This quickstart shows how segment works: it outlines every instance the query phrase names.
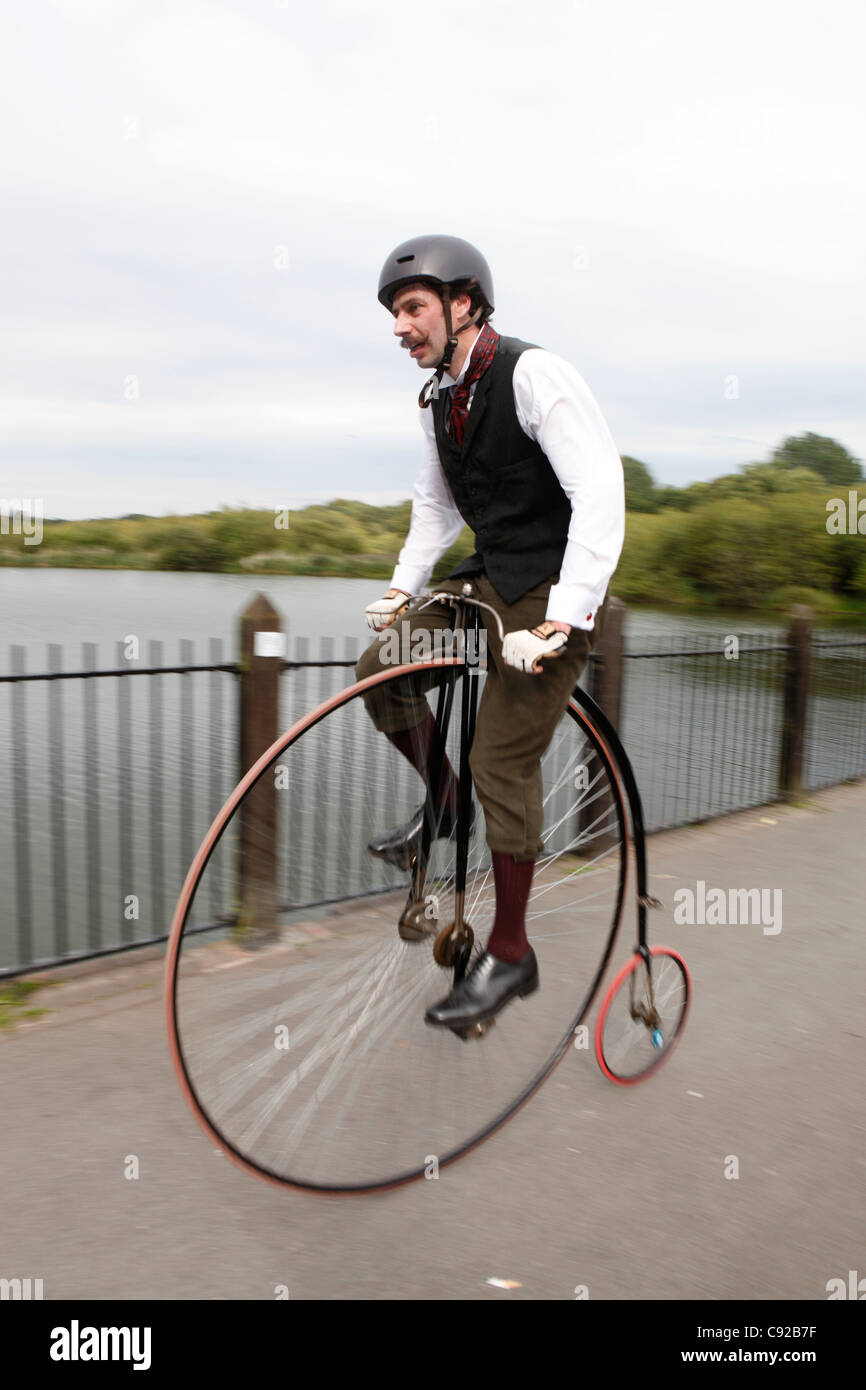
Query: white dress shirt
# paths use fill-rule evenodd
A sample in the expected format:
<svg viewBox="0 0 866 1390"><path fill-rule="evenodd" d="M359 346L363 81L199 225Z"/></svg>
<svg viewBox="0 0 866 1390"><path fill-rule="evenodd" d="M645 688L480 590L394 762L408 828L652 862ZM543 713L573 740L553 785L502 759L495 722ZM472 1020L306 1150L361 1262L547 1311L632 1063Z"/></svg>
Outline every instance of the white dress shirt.
<svg viewBox="0 0 866 1390"><path fill-rule="evenodd" d="M547 350L532 348L523 352L514 366L513 387L517 419L524 433L541 447L571 504L572 512L559 580L551 589L545 617L590 631L623 547L625 518L624 477L621 459L599 408L584 380L569 363ZM425 439L422 465L414 488L410 529L391 581L391 586L416 596L424 588L438 559L453 544L465 523L456 507L438 456L431 408L419 411ZM471 357L471 348L459 377L443 374L440 391L461 383ZM470 411L476 386L470 387Z"/></svg>

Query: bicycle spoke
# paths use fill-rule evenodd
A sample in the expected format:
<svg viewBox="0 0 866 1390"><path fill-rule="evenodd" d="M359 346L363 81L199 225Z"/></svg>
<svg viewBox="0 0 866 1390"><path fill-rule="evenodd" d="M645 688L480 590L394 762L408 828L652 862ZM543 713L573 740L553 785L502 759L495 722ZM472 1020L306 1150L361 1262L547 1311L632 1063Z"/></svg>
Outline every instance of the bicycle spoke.
<svg viewBox="0 0 866 1390"><path fill-rule="evenodd" d="M689 1004L688 973L680 957L667 947L653 947L650 952L654 1011L651 1007L648 968L642 957L636 954L614 982L601 1007L596 1043L596 1053L603 1070L613 1080L628 1084L644 1079L670 1054L682 1030Z"/></svg>

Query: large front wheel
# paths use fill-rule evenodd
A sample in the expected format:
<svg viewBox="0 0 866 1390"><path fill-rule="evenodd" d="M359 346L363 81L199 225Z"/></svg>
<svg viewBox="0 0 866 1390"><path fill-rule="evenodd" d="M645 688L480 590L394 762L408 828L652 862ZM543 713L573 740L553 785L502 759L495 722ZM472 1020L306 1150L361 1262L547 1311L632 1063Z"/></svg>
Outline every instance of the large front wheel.
<svg viewBox="0 0 866 1390"><path fill-rule="evenodd" d="M190 1104L212 1140L250 1172L297 1188L329 1192L368 1192L437 1173L497 1129L535 1091L566 1052L593 999L612 949L623 906L627 856L627 822L623 794L611 756L584 709L572 699L543 758L544 852L537 861L527 913L527 932L539 961L541 989L526 1001L510 1004L483 1038L468 1041L424 1023L425 1010L451 989L454 965L436 963L435 935L454 918L455 837L434 840L423 887L423 917L431 929L418 940L402 940L398 928L411 878L365 850L373 836L406 820L425 795L420 776L370 721L361 696L371 686L432 671L440 684L463 677L461 660L417 663L358 683L316 710L280 738L240 783L214 822L190 870L173 920L167 964L167 1018L175 1064ZM473 930L476 951L483 950L494 916L494 884L482 810L473 791L474 827L470 840L464 914ZM447 734L447 757L458 768L457 719Z"/></svg>

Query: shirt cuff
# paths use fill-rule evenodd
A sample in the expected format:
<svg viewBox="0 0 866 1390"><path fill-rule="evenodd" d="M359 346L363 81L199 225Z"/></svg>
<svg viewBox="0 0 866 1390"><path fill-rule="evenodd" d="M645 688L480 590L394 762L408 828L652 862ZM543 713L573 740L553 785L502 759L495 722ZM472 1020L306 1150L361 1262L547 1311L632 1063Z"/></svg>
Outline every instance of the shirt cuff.
<svg viewBox="0 0 866 1390"><path fill-rule="evenodd" d="M404 564L398 564L395 568L389 587L398 589L412 596L419 596L429 580L432 571Z"/></svg>
<svg viewBox="0 0 866 1390"><path fill-rule="evenodd" d="M589 631L593 630L597 611L601 605L595 593L586 588L561 583L551 587L546 614L548 620L567 623L574 627Z"/></svg>

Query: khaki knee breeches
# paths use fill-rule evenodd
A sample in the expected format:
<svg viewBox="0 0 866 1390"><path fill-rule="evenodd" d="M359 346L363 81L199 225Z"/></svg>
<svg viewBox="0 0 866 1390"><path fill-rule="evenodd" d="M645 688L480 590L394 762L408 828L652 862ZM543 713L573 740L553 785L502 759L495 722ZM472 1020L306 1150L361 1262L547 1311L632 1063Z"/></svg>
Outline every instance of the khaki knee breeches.
<svg viewBox="0 0 866 1390"><path fill-rule="evenodd" d="M513 855L516 860L534 860L542 849L541 835L543 818L541 760L603 626L608 607L607 595L590 633L574 627L560 656L546 659L540 676L519 671L503 663L499 637L491 614L481 610L486 635L487 669L470 758L471 771L486 820L488 845L492 850ZM435 604L419 612L417 605L408 608L391 628L378 635L356 664L357 679L361 680L406 660L413 647L421 654L413 660L436 655L435 638L455 626L455 610L446 604ZM389 733L412 728L428 719L431 710L423 692L438 680L437 672L420 672L417 677L371 690L363 699L377 729ZM484 574L470 579L449 579L435 586L436 591L459 593L468 581L473 595L497 611L506 633L535 627L544 620L550 588L558 576L552 576L511 606L505 603ZM431 634L425 650L424 633Z"/></svg>

